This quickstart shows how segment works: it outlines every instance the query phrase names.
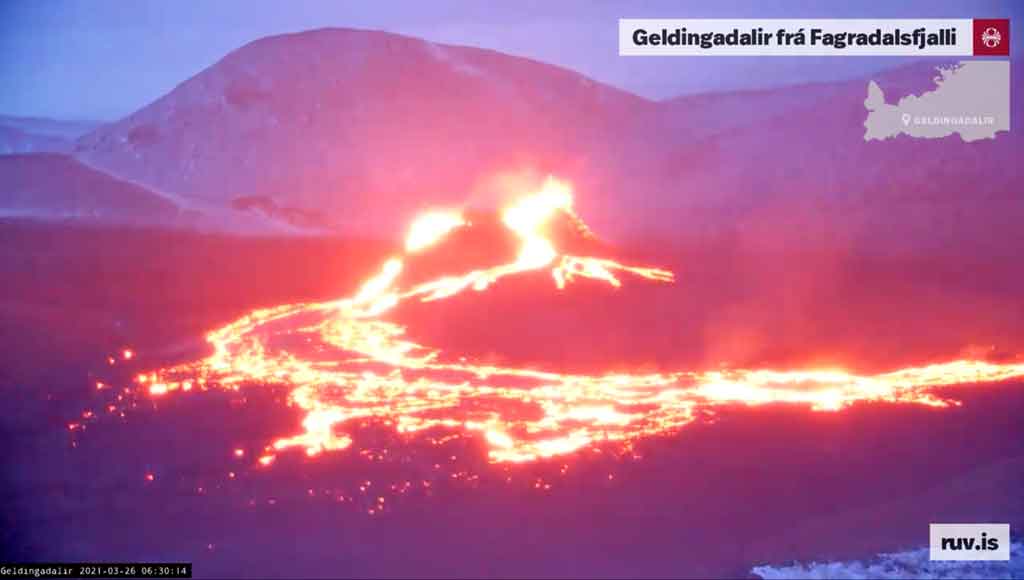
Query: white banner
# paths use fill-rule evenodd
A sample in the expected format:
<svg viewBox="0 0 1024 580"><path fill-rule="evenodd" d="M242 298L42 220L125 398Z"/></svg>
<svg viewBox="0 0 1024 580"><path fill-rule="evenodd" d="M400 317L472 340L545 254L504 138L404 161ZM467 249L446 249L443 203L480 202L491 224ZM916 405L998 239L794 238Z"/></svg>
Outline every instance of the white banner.
<svg viewBox="0 0 1024 580"><path fill-rule="evenodd" d="M1010 531L1009 524L948 524L932 523L930 527L930 561L1008 561L1010 557Z"/></svg>
<svg viewBox="0 0 1024 580"><path fill-rule="evenodd" d="M619 55L624 56L850 56L876 55L907 56L962 56L974 54L973 19L619 19Z"/></svg>

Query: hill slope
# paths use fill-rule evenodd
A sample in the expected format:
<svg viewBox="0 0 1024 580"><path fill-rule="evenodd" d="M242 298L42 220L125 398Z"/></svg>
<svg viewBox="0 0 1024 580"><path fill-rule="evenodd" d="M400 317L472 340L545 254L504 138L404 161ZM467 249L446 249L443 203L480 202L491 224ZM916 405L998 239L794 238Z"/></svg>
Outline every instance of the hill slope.
<svg viewBox="0 0 1024 580"><path fill-rule="evenodd" d="M85 121L63 121L40 118L18 117L0 115L0 155L7 154L42 152L68 152L73 148L75 140L82 135L98 127L100 123Z"/></svg>
<svg viewBox="0 0 1024 580"><path fill-rule="evenodd" d="M79 141L77 155L98 167L165 192L226 204L241 196L262 196L299 208L328 210L345 229L390 227L405 222L413 209L427 199L435 203L462 201L478 182L497 172L525 168L565 173L581 166L612 160L608 142L628 125L632 116L654 108L655 104L557 67L480 49L440 45L387 33L338 29L325 29L261 39L237 50L155 102L119 122L101 128Z"/></svg>
<svg viewBox="0 0 1024 580"><path fill-rule="evenodd" d="M179 209L175 204L139 186L110 176L90 168L67 155L49 154L0 155L0 173L3 177L3 195L0 199L0 215L37 218L72 218L110 222L135 223L174 223L179 217Z"/></svg>

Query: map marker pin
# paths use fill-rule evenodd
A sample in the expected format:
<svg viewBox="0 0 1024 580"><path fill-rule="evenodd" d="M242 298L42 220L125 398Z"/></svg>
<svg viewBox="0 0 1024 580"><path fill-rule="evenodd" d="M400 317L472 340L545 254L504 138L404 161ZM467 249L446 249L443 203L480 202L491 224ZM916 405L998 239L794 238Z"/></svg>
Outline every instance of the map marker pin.
<svg viewBox="0 0 1024 580"><path fill-rule="evenodd" d="M905 114L902 114L902 121L905 126L909 125L911 119L911 115L907 113L903 113Z"/></svg>

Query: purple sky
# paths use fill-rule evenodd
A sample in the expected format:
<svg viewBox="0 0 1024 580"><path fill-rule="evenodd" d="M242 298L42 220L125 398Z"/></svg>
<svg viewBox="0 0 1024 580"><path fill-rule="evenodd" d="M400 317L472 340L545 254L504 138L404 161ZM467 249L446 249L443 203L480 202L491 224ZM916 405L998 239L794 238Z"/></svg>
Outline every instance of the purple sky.
<svg viewBox="0 0 1024 580"><path fill-rule="evenodd" d="M624 2L526 1L497 3L448 0L425 2L372 0L367 2L246 0L197 1L121 0L8 0L0 6L0 114L103 119L118 118L140 108L241 45L267 35L331 26L381 29L448 43L480 46L565 66L647 97L658 98L710 90L756 88L810 81L856 77L901 63L901 58L833 57L760 58L698 57L621 58L617 53L617 19L621 17L932 17L1016 17L1024 12L1023 2L931 0L860 2L854 6L808 1L743 2L724 0L703 3L656 0ZM1014 41L1015 56L1022 43Z"/></svg>

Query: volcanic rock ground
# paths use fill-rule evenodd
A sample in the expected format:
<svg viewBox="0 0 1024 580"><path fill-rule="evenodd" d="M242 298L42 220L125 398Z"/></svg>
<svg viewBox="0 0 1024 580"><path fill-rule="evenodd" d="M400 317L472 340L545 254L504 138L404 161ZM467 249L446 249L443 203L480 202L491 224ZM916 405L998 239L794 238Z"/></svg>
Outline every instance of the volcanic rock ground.
<svg viewBox="0 0 1024 580"><path fill-rule="evenodd" d="M735 408L672 435L639 442L630 455L594 454L508 468L487 466L478 442L457 439L442 446L396 442L388 429L361 429L355 449L310 461L287 454L265 471L230 456L234 446L255 446L297 422L272 389L252 390L246 404L224 393L183 395L129 412L125 420L99 419L73 440L65 425L95 400L94 380L123 385L136 370L195 357L203 331L254 307L345 295L386 256L388 245L358 240L261 240L147 231L5 225L1 262L3 270L0 389L8 406L2 417L3 560L193 560L196 576L258 575L273 576L744 576L755 564L860 558L926 544L928 521L1009 521L1014 530L1024 523L1024 441L1018 436L1024 393L1021 383L959 388L947 393L965 402L956 409L864 404L838 413L813 413L796 407ZM878 368L952 355L969 342L996 359L1020 345L1020 309L1011 303L1024 282L1007 263L861 256L831 263L831 276L805 291L799 309L783 308L813 325L786 322L769 306L787 295L767 282L785 277L787 257L746 256L725 244L629 252L679 269L670 309L656 297L665 289L569 289L584 303L567 312L558 293L527 300L516 286L446 305L432 324L425 312L408 312L415 333L451 348L487 348L516 362L577 365L621 359L663 365L708 364L717 358L782 365L797 362L801 352ZM513 334L551 329L559 350L526 343L516 350ZM104 359L129 345L137 357L109 366ZM390 486L404 480L418 483L406 493ZM605 339L617 325L627 338ZM794 292L808 279L781 283ZM531 327L530 308L542 317ZM370 515L382 496L386 507Z"/></svg>

